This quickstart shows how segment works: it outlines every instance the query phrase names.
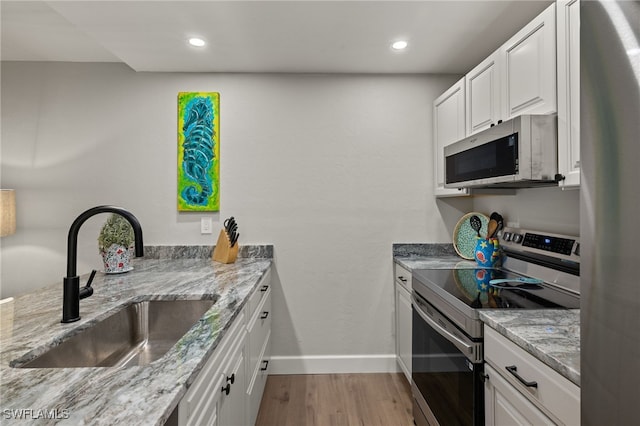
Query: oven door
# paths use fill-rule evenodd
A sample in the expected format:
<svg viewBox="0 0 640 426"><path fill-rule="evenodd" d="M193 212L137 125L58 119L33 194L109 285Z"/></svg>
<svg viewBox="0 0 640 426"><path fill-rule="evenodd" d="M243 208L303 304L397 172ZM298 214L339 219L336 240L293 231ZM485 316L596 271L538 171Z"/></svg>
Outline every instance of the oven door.
<svg viewBox="0 0 640 426"><path fill-rule="evenodd" d="M469 425L478 426L484 424L484 400L482 350L482 342L472 340L418 294L414 292L412 299L412 391L414 398L414 419L417 426L428 425Z"/></svg>

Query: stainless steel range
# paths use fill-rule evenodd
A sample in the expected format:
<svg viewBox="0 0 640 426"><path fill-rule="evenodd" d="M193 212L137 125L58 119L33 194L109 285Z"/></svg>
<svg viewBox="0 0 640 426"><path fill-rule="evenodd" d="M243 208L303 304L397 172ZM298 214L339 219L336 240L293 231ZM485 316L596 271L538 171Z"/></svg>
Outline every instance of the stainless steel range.
<svg viewBox="0 0 640 426"><path fill-rule="evenodd" d="M479 309L568 309L579 308L579 261L580 245L578 237L514 228L506 228L499 233L500 243L504 250L505 257L501 268L487 268L463 266L450 269L426 269L413 271L412 278L413 341L412 346L412 391L414 399L414 417L416 425L484 425L484 390L483 328L479 316Z"/></svg>

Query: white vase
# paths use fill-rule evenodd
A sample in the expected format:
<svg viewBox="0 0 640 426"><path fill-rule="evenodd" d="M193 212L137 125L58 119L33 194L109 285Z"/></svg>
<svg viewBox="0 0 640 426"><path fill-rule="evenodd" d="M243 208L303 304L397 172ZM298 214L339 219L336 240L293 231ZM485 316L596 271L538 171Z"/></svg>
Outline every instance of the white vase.
<svg viewBox="0 0 640 426"><path fill-rule="evenodd" d="M106 251L102 251L101 254L103 258L104 268L104 272L109 274L128 272L134 268L130 265L131 253L131 248L116 244L112 244Z"/></svg>

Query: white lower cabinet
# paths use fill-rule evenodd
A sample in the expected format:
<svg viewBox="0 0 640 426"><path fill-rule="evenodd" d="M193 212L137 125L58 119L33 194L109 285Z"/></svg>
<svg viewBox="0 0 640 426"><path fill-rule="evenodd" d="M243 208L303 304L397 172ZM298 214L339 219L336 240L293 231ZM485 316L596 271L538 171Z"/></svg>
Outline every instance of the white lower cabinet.
<svg viewBox="0 0 640 426"><path fill-rule="evenodd" d="M504 426L525 425L553 425L554 423L539 409L512 386L495 370L488 365L485 365L485 373L490 379L485 381L485 409L486 425Z"/></svg>
<svg viewBox="0 0 640 426"><path fill-rule="evenodd" d="M485 326L485 375L485 422L486 426L519 425L580 425L580 388L573 383L491 328Z"/></svg>
<svg viewBox="0 0 640 426"><path fill-rule="evenodd" d="M183 426L242 426L255 424L268 373L268 364L270 359L271 311L271 288L270 281L271 273L269 269L249 298L248 302L231 324L222 340L182 399L178 406L178 425Z"/></svg>
<svg viewBox="0 0 640 426"><path fill-rule="evenodd" d="M244 385L244 356L246 336L245 321L245 315L243 310L237 317L223 338L219 346L207 362L179 404L178 411L178 425L208 426L240 425L245 424L244 413L245 400Z"/></svg>
<svg viewBox="0 0 640 426"><path fill-rule="evenodd" d="M245 361L244 352L245 346L243 345L235 350L226 369L223 373L223 386L221 390L222 395L219 404L219 416L218 425L223 426L238 426L247 424L246 417L246 398L244 393L245 385Z"/></svg>
<svg viewBox="0 0 640 426"><path fill-rule="evenodd" d="M411 273L399 265L395 264L395 304L396 358L397 362L408 381L411 382L412 354L412 318L411 295Z"/></svg>
<svg viewBox="0 0 640 426"><path fill-rule="evenodd" d="M254 297L259 298L257 306L247 323L248 339L248 344L247 371L249 379L246 387L248 420L248 424L254 425L257 417L268 373L268 368L270 359L271 311L271 285L266 279L257 289Z"/></svg>

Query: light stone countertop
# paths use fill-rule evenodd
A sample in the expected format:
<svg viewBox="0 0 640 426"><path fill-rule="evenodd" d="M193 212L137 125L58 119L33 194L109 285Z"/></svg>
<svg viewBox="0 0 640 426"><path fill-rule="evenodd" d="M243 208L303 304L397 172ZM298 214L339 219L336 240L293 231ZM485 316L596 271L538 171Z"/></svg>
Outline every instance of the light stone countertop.
<svg viewBox="0 0 640 426"><path fill-rule="evenodd" d="M444 269L459 268L472 269L479 268L478 264L474 261L464 259L458 256L450 255L446 255L444 256L425 257L419 256L398 256L394 257L394 261L410 271L421 269Z"/></svg>
<svg viewBox="0 0 640 426"><path fill-rule="evenodd" d="M578 386L580 386L580 310L576 309L565 310L480 310L480 317L484 323L494 329Z"/></svg>
<svg viewBox="0 0 640 426"><path fill-rule="evenodd" d="M567 310L502 310L480 309L480 318L486 326L490 326L529 353L575 384L580 386L580 313L579 309ZM412 255L408 256L394 256L394 262L411 271L419 269L464 268L478 268L477 264L473 261L469 261L456 256L425 256Z"/></svg>
<svg viewBox="0 0 640 426"><path fill-rule="evenodd" d="M62 281L31 293L16 297L11 312L4 311L0 339L0 424L110 425L115 424L138 425L163 425L219 343L223 335L246 302L248 296L271 265L271 258L239 258L234 264L220 264L208 258L190 259L142 259L134 259L134 270L126 274L108 275L98 273L93 281L94 295L80 301L81 321L61 325L62 307ZM20 369L9 366L18 358L31 358L111 314L124 305L143 300L208 299L219 296L216 303L194 327L162 358L146 366L126 368L90 368ZM28 410L32 421L14 420L10 410ZM43 411L58 410L58 419L32 418L43 415ZM80 279L83 286L87 276Z"/></svg>

